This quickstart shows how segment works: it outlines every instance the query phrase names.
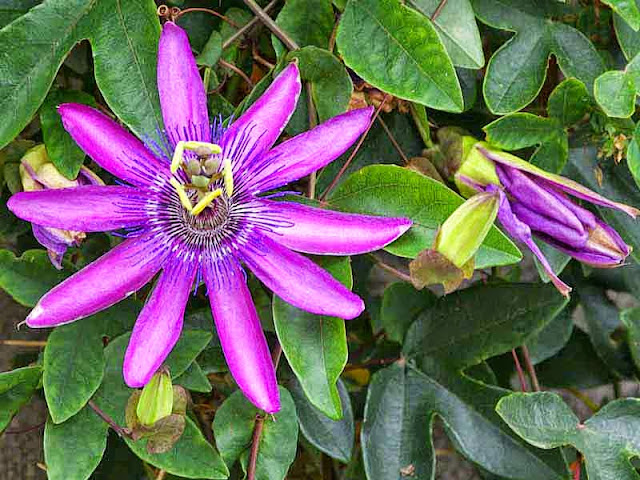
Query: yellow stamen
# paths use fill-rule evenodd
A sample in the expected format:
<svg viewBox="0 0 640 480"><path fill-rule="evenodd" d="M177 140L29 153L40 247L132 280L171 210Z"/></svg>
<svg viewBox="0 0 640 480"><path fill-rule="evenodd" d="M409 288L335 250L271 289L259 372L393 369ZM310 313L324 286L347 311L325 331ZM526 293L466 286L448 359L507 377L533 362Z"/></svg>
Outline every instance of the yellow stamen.
<svg viewBox="0 0 640 480"><path fill-rule="evenodd" d="M191 201L185 190L183 185L179 183L173 176L170 180L170 184L176 189L179 198L183 206L190 212L192 212L193 208Z"/></svg>
<svg viewBox="0 0 640 480"><path fill-rule="evenodd" d="M194 206L192 210L190 210L192 215L197 215L201 212L218 197L223 193L222 189L218 188L218 189L208 193Z"/></svg>
<svg viewBox="0 0 640 480"><path fill-rule="evenodd" d="M225 158L223 166L224 179L224 183L227 197L231 197L233 193L234 187L233 176L231 162L230 158Z"/></svg>
<svg viewBox="0 0 640 480"><path fill-rule="evenodd" d="M218 154L223 151L219 145L206 142L192 141L179 141L174 151L171 164L171 172L176 173L180 166L183 160L185 150L194 151L200 148L207 148L210 152L210 154Z"/></svg>
<svg viewBox="0 0 640 480"><path fill-rule="evenodd" d="M171 164L171 173L176 173L178 170L183 159L184 150L184 146L186 142L182 141L179 141L175 148Z"/></svg>

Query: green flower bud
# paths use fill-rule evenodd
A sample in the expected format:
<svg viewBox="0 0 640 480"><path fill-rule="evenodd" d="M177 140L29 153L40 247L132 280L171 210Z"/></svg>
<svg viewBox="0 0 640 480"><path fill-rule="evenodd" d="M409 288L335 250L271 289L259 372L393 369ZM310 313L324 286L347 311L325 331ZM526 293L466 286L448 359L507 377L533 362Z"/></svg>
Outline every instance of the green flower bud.
<svg viewBox="0 0 640 480"><path fill-rule="evenodd" d="M472 137L464 137L463 141L467 148L464 149L464 156L457 170L454 174L454 180L456 185L463 196L469 198L478 192L468 184L471 182L483 186L491 184L500 185L500 181L496 172L495 164L479 151L477 147L489 148L487 143L478 141Z"/></svg>
<svg viewBox="0 0 640 480"><path fill-rule="evenodd" d="M172 413L173 405L173 388L170 375L166 369L162 369L155 374L143 389L136 409L137 416L141 424L149 426L161 419L168 416Z"/></svg>

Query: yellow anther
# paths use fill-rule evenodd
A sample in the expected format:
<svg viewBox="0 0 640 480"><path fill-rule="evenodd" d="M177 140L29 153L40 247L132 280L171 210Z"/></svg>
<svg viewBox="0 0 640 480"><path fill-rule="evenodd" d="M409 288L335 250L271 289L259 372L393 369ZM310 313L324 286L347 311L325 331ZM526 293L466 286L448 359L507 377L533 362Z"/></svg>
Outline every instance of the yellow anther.
<svg viewBox="0 0 640 480"><path fill-rule="evenodd" d="M172 159L171 166L171 172L176 173L180 166L184 158L184 150L195 151L202 148L207 149L209 154L218 154L222 152L222 150L220 146L216 144L206 142L194 141L179 141L176 146Z"/></svg>
<svg viewBox="0 0 640 480"><path fill-rule="evenodd" d="M233 176L231 162L230 158L225 158L224 161L223 166L224 180L225 190L228 197L232 196L234 188Z"/></svg>
<svg viewBox="0 0 640 480"><path fill-rule="evenodd" d="M195 205L191 211L191 214L195 216L202 212L202 211L218 197L224 192L219 188L215 190L208 193Z"/></svg>
<svg viewBox="0 0 640 480"><path fill-rule="evenodd" d="M183 159L184 150L184 146L186 142L183 141L179 141L175 148L171 164L171 172L175 174L178 170Z"/></svg>
<svg viewBox="0 0 640 480"><path fill-rule="evenodd" d="M170 184L176 189L177 193L182 205L190 212L192 212L193 208L191 201L185 190L183 185L176 180L173 176L170 180Z"/></svg>

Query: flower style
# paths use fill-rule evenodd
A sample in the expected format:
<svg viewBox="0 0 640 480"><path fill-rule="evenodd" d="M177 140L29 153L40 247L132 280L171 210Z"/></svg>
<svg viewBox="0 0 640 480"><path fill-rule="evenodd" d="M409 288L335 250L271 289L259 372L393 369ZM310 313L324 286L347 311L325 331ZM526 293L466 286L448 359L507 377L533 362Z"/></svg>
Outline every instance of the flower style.
<svg viewBox="0 0 640 480"><path fill-rule="evenodd" d="M83 185L104 185L101 179L87 167L82 166L75 180L70 180L64 177L56 168L49 158L44 145L37 145L25 153L21 160L19 169L23 191L36 191L50 189L71 188ZM68 247L77 246L86 238L86 232L47 227L32 223L32 229L34 236L39 243L46 248L51 262L56 269L62 269L62 259Z"/></svg>
<svg viewBox="0 0 640 480"><path fill-rule="evenodd" d="M171 21L164 24L158 52L158 85L167 145L146 146L105 115L83 104L62 104L59 109L65 128L84 151L102 167L130 185L92 186L18 193L9 200L9 208L19 217L43 226L92 232L125 229L128 239L47 293L25 320L30 327L48 327L69 323L113 305L139 289L159 273L158 279L138 318L125 355L123 371L126 383L133 388L145 385L162 364L180 335L186 303L193 285L203 279L206 285L216 328L230 371L242 391L256 406L270 413L280 410L275 372L241 263L248 267L265 285L290 304L313 313L351 319L361 314L364 302L309 259L293 251L326 255L350 255L376 250L396 239L410 227L411 220L341 213L257 196L314 172L345 152L365 130L372 114L371 108L347 112L272 148L294 110L301 86L297 64L288 65L259 99L226 129L218 122L209 123L206 94L185 32Z"/></svg>
<svg viewBox="0 0 640 480"><path fill-rule="evenodd" d="M538 259L552 282L563 295L567 296L572 289L559 279L542 252L533 240L533 235L561 251L586 264L599 268L610 268L622 265L631 250L616 231L593 214L570 199L568 195L602 206L618 209L635 218L640 212L637 208L612 201L567 178L549 173L517 157L493 148L485 142L472 141L467 137L462 139L463 149L466 153L453 178L463 194L468 196L480 191L496 193L500 196L498 219L509 235L525 244Z"/></svg>

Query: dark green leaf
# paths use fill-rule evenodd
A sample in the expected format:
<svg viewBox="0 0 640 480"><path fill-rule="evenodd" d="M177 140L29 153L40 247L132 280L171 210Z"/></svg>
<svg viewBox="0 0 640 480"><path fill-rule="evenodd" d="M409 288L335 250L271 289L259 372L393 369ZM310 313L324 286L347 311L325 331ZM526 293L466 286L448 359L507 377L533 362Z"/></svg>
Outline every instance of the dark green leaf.
<svg viewBox="0 0 640 480"><path fill-rule="evenodd" d="M390 165L371 165L352 175L336 189L332 193L329 198L330 204L342 210L354 212L389 216L410 217L414 223L413 227L399 239L384 249L396 255L412 258L423 250L432 246L438 228L463 202L462 198L441 183L410 170ZM504 265L516 262L522 258L520 252L507 237L493 227L487 236L476 257L476 268L484 268L494 265Z"/></svg>
<svg viewBox="0 0 640 480"><path fill-rule="evenodd" d="M635 365L636 369L640 370L640 307L636 307L634 308L628 309L622 312L621 319L627 330L627 341L629 349Z"/></svg>
<svg viewBox="0 0 640 480"><path fill-rule="evenodd" d="M189 390L197 392L207 393L212 391L212 386L202 369L196 361L193 361L190 365L185 372L184 372L174 380L174 384L182 386Z"/></svg>
<svg viewBox="0 0 640 480"><path fill-rule="evenodd" d="M566 307L550 322L539 332L530 338L526 343L529 350L531 360L534 365L539 363L551 357L560 351L566 345L570 338L573 330L572 309Z"/></svg>
<svg viewBox="0 0 640 480"><path fill-rule="evenodd" d="M627 149L627 165L639 189L640 187L640 121L636 126L632 139Z"/></svg>
<svg viewBox="0 0 640 480"><path fill-rule="evenodd" d="M66 131L63 126L61 118L57 110L58 106L63 103L80 103L95 106L95 101L92 96L80 91L62 90L54 90L47 97L40 111L40 118L43 136L48 156L57 169L66 177L72 180L76 178L85 158L85 154Z"/></svg>
<svg viewBox="0 0 640 480"><path fill-rule="evenodd" d="M461 112L464 106L461 90L452 64L435 28L427 18L401 4L398 0L350 0L341 18L337 38L337 44L346 64L369 83L393 95L441 110Z"/></svg>
<svg viewBox="0 0 640 480"><path fill-rule="evenodd" d="M626 21L633 30L638 31L640 28L640 11L636 4L636 0L603 0L604 3L610 6L620 17Z"/></svg>
<svg viewBox="0 0 640 480"><path fill-rule="evenodd" d="M2 373L0 373L0 434L9 425L13 417L19 410L24 405L30 400L37 387L43 371L40 366L34 367L25 367Z"/></svg>
<svg viewBox="0 0 640 480"><path fill-rule="evenodd" d="M0 28L2 28L14 20L25 14L33 7L42 2L42 0L4 0L0 6Z"/></svg>
<svg viewBox="0 0 640 480"><path fill-rule="evenodd" d="M381 310L381 322L386 332L389 339L397 342L402 343L407 330L418 314L434 305L437 299L435 295L428 290L417 291L410 283L398 282L392 284L386 288L383 296Z"/></svg>
<svg viewBox="0 0 640 480"><path fill-rule="evenodd" d="M347 361L348 353L344 320L338 318L315 315L289 305L278 297L273 298L273 314L276 331L284 353L310 402L326 415L336 420L342 417L341 403L336 383ZM352 288L352 277L349 257L320 257L319 264L328 271L338 280L348 288Z"/></svg>
<svg viewBox="0 0 640 480"><path fill-rule="evenodd" d="M334 14L330 0L288 0L276 18L276 22L300 47L313 46L328 50L330 37L334 27ZM273 35L272 42L278 58L282 56L285 49L284 45Z"/></svg>
<svg viewBox="0 0 640 480"><path fill-rule="evenodd" d="M564 130L559 122L553 118L548 118L542 117L528 113L514 113L500 118L487 125L483 129L487 136L487 141L500 148L507 150L516 150L545 143L555 137L564 135Z"/></svg>
<svg viewBox="0 0 640 480"><path fill-rule="evenodd" d="M78 414L62 423L57 425L49 419L46 425L44 436L44 451L47 468L47 475L50 480L87 480L100 462L106 448L107 442L108 425L89 407L85 407Z"/></svg>
<svg viewBox="0 0 640 480"><path fill-rule="evenodd" d="M574 78L569 78L560 83L553 91L549 97L548 104L548 113L559 120L563 126L568 127L576 123L582 119L591 107L592 101L584 84L580 81Z"/></svg>
<svg viewBox="0 0 640 480"><path fill-rule="evenodd" d="M178 341L167 358L165 362L171 373L172 378L176 378L183 374L210 341L212 337L211 331L186 329L182 333Z"/></svg>
<svg viewBox="0 0 640 480"><path fill-rule="evenodd" d="M349 394L343 382L338 379L337 386L342 406L343 416L338 422L329 418L309 402L299 383L294 380L291 385L290 390L296 406L301 431L307 440L322 452L344 463L348 463L351 459L355 433L354 419Z"/></svg>
<svg viewBox="0 0 640 480"><path fill-rule="evenodd" d="M31 307L35 305L40 297L53 287L69 276L69 272L64 270L58 271L51 263L46 252L42 250L27 250L21 257L16 258L13 253L7 250L0 250L0 287L8 293L20 304Z"/></svg>
<svg viewBox="0 0 640 480"><path fill-rule="evenodd" d="M584 455L588 478L592 480L602 479L629 480L638 480L640 477L629 460L633 456L640 456L640 436L638 432L640 425L640 400L628 398L609 403L583 424L578 418L557 394L544 392L530 394L515 393L501 400L497 406L497 412L517 434L535 446L548 449L571 444Z"/></svg>
<svg viewBox="0 0 640 480"><path fill-rule="evenodd" d="M259 444L256 468L256 480L283 480L291 463L295 458L298 434L298 425L295 406L290 394L286 389L280 387L281 409L276 415L264 417L264 424ZM216 413L213 424L216 440L216 444L226 464L230 467L239 459L246 473L249 452L256 418L259 412L239 390L226 399Z"/></svg>
<svg viewBox="0 0 640 480"><path fill-rule="evenodd" d="M630 60L640 52L640 32L633 29L627 22L622 19L620 15L616 14L614 16L614 26L617 38L621 48L627 60ZM636 0L636 6L640 5L639 4L638 0Z"/></svg>
<svg viewBox="0 0 640 480"><path fill-rule="evenodd" d="M215 31L212 31L210 36L201 53L196 58L196 63L203 66L214 67L217 63L222 53L222 38L219 32Z"/></svg>
<svg viewBox="0 0 640 480"><path fill-rule="evenodd" d="M634 113L636 92L633 80L627 73L620 71L608 71L597 78L594 85L594 90L595 98L601 108L608 116L618 118L628 118Z"/></svg>

